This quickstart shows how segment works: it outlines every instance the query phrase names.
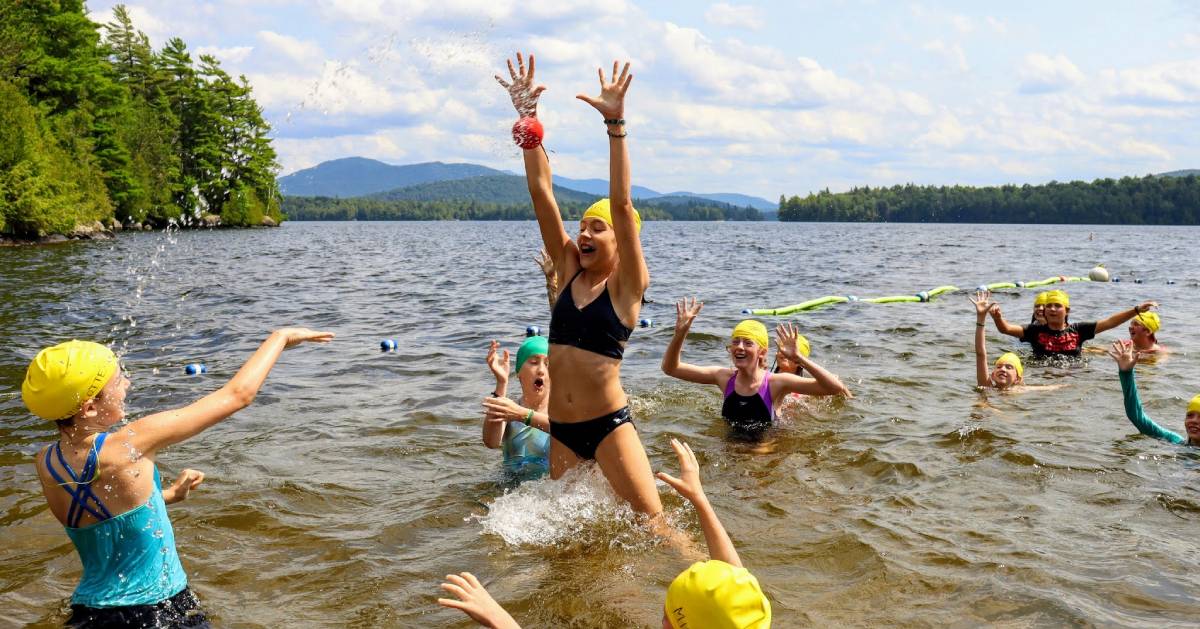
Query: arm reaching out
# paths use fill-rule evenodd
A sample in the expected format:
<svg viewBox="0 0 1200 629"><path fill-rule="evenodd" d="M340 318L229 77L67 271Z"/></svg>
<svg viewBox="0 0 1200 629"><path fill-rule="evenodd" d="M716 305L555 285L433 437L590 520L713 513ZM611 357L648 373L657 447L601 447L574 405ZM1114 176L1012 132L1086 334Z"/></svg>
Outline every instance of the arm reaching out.
<svg viewBox="0 0 1200 629"><path fill-rule="evenodd" d="M682 348L691 325L695 318L702 311L703 303L693 298L689 299L685 298L676 303L677 319L673 336L664 354L661 364L662 371L667 375L686 381L702 384L720 385L719 378L724 369L717 367L703 367L681 362Z"/></svg>
<svg viewBox="0 0 1200 629"><path fill-rule="evenodd" d="M440 587L457 598L438 598L438 605L461 610L479 624L490 629L521 629L509 613L495 601L474 575L468 572L463 572L459 575L446 575L447 583L442 583Z"/></svg>
<svg viewBox="0 0 1200 629"><path fill-rule="evenodd" d="M984 321L988 313L993 307L998 309L998 305L990 301L990 291L985 290L976 292L974 296L969 298L974 305L976 310L975 347L977 386L986 387L990 385L985 336L985 326Z"/></svg>
<svg viewBox="0 0 1200 629"><path fill-rule="evenodd" d="M680 474L678 478L662 472L657 472L656 477L673 487L679 494L692 503L697 512L711 559L723 561L736 567L742 567L739 557L728 535L704 493L700 479L698 462L690 446L673 438L671 444L677 455L680 465Z"/></svg>
<svg viewBox="0 0 1200 629"><path fill-rule="evenodd" d="M1131 342L1119 340L1113 342L1112 347L1108 352L1117 364L1119 369L1119 377L1122 387L1123 399L1126 416L1140 433L1176 444L1186 443L1187 439L1182 435L1163 428L1146 415L1143 409L1137 389L1134 371L1138 358L1138 354Z"/></svg>
<svg viewBox="0 0 1200 629"><path fill-rule="evenodd" d="M1147 311L1158 306L1157 302L1153 301L1147 301L1130 309L1116 313L1097 322L1095 333L1098 334L1123 324L1139 314Z"/></svg>
<svg viewBox="0 0 1200 629"><path fill-rule="evenodd" d="M779 394L796 393L808 395L842 395L848 398L854 397L837 376L828 371L796 350L796 342L798 335L795 327L790 322L776 326L776 343L779 353L812 375L812 379L788 373L781 373L772 375L772 382L780 382Z"/></svg>
<svg viewBox="0 0 1200 629"><path fill-rule="evenodd" d="M308 342L324 343L333 339L334 333L314 331L304 328L286 328L274 331L227 384L216 391L185 407L157 413L131 423L127 428L130 438L130 446L151 459L159 449L181 442L196 435L251 404L273 366L284 349Z"/></svg>
<svg viewBox="0 0 1200 629"><path fill-rule="evenodd" d="M1021 338L1024 334L1024 330L1023 326L1017 325L1006 321L1003 316L999 304L993 304L988 311L992 316L998 331L1004 334L1018 338Z"/></svg>

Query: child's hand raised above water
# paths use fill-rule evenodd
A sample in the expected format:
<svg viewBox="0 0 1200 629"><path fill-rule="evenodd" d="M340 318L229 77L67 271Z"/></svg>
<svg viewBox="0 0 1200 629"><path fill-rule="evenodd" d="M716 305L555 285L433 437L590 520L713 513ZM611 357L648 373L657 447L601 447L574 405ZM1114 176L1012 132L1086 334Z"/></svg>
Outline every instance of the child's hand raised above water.
<svg viewBox="0 0 1200 629"><path fill-rule="evenodd" d="M681 300L676 303L677 320L675 326L676 330L682 330L690 328L691 324L701 311L704 304L693 297Z"/></svg>
<svg viewBox="0 0 1200 629"><path fill-rule="evenodd" d="M1138 359L1138 353L1130 341L1126 340L1117 340L1112 343L1112 347L1108 350L1108 354L1114 359L1117 364L1120 371L1130 371L1134 369Z"/></svg>
<svg viewBox="0 0 1200 629"><path fill-rule="evenodd" d="M181 471L179 475L169 487L162 490L163 501L167 504L171 504L183 501L187 498L191 490L194 489L204 481L205 474L201 471L188 468Z"/></svg>
<svg viewBox="0 0 1200 629"><path fill-rule="evenodd" d="M509 379L510 367L510 353L507 349L499 351L500 345L498 341L493 340L490 345L486 360L489 368L495 377L498 384L502 383L506 385ZM496 392L502 396L505 392L497 388Z"/></svg>
<svg viewBox="0 0 1200 629"><path fill-rule="evenodd" d="M447 583L442 583L440 587L458 598L438 598L438 605L461 610L482 626L494 629L521 629L516 621L491 596L474 575L468 572L463 572L458 575L446 575Z"/></svg>
<svg viewBox="0 0 1200 629"><path fill-rule="evenodd" d="M326 343L330 341L334 338L335 334L331 332L316 331L306 328L300 328L282 328L275 331L274 334L282 335L285 340L285 348L291 348L306 342L311 342Z"/></svg>
<svg viewBox="0 0 1200 629"><path fill-rule="evenodd" d="M680 466L680 477L675 477L663 472L657 472L656 477L673 487L679 494L692 503L706 499L700 479L698 462L694 453L688 444L681 442L677 439L672 439L671 444L677 456Z"/></svg>
<svg viewBox="0 0 1200 629"><path fill-rule="evenodd" d="M974 304L979 321L983 320L987 314L995 308L998 313L999 305L990 300L990 291L986 290L976 291L974 295L967 298Z"/></svg>
<svg viewBox="0 0 1200 629"><path fill-rule="evenodd" d="M797 350L797 341L799 334L797 329L790 321L777 325L776 330L776 344L778 353L793 362L800 362L800 356Z"/></svg>
<svg viewBox="0 0 1200 629"><path fill-rule="evenodd" d="M630 63L626 62L618 77L618 70L619 62L614 60L611 79L606 82L602 67L598 69L601 91L599 96L594 97L581 93L575 97L585 102L592 106L603 115L606 120L613 119L622 119L624 115L624 99L633 77L630 73Z"/></svg>
<svg viewBox="0 0 1200 629"><path fill-rule="evenodd" d="M522 117L536 117L537 104L541 93L547 88L543 85L536 85L534 81L535 65L534 55L530 54L528 58L529 63L527 71L521 52L516 52L517 68L515 70L511 60L507 60L507 65L512 83L506 82L498 73L495 77L499 84L508 91L513 104L518 114Z"/></svg>

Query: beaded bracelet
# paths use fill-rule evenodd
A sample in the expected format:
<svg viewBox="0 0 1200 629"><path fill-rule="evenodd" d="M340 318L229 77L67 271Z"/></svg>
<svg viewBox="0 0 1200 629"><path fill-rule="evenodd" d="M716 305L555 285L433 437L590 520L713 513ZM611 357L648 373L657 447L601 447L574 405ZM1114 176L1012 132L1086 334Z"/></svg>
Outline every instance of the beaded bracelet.
<svg viewBox="0 0 1200 629"><path fill-rule="evenodd" d="M607 125L623 125L627 122L622 118L615 118L613 119L604 119L603 122Z"/></svg>

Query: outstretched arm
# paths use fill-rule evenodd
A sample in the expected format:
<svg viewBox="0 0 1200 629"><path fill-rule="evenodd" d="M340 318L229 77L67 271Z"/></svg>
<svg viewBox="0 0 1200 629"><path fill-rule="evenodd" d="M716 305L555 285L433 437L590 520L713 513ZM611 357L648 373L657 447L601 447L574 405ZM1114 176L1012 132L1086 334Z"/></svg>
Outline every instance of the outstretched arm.
<svg viewBox="0 0 1200 629"><path fill-rule="evenodd" d="M1137 353L1131 344L1118 340L1113 343L1109 354L1117 362L1122 389L1125 411L1127 417L1140 433L1176 444L1186 443L1186 438L1179 434L1163 428L1146 415L1141 404L1134 375L1134 370L1137 360Z"/></svg>
<svg viewBox="0 0 1200 629"><path fill-rule="evenodd" d="M487 362L490 370L495 377L496 383L492 398L505 398L509 379L510 353L506 350L500 351L498 341L494 340L490 344L487 356ZM485 412L485 419L482 429L482 439L486 447L493 449L501 447L506 424L502 421L498 422L488 421L491 415ZM485 409L487 404L485 399Z"/></svg>
<svg viewBox="0 0 1200 629"><path fill-rule="evenodd" d="M162 496L165 504L173 504L185 500L188 496L190 492L203 482L205 475L203 472L192 469L184 469L170 486L161 490Z"/></svg>
<svg viewBox="0 0 1200 629"><path fill-rule="evenodd" d="M990 291L977 291L973 297L969 297L976 309L975 348L977 387L986 387L990 385L987 361L985 334L985 319L988 312L995 304L989 301Z"/></svg>
<svg viewBox="0 0 1200 629"><path fill-rule="evenodd" d="M682 347L694 319L702 310L703 302L698 302L695 298L685 299L676 303L677 319L673 336L664 354L661 364L662 371L667 375L686 381L702 384L711 384L720 386L719 376L724 370L719 367L704 367L681 362Z"/></svg>
<svg viewBox="0 0 1200 629"><path fill-rule="evenodd" d="M1002 314L999 304L995 304L989 310L998 331L1004 334L1018 338L1023 337L1024 330L1023 326L1017 325L1006 321Z"/></svg>
<svg viewBox="0 0 1200 629"><path fill-rule="evenodd" d="M810 378L785 373L775 374L772 378L772 382L779 382L778 394L796 393L821 396L834 395L843 395L847 397L853 397L850 391L835 374L828 371L796 350L797 331L789 321L776 327L776 345L780 354L799 365L804 370L814 376Z"/></svg>
<svg viewBox="0 0 1200 629"><path fill-rule="evenodd" d="M682 496L692 503L697 512L711 559L719 560L737 567L743 566L732 542L704 493L700 479L698 462L690 446L672 438L671 444L677 455L680 465L680 476L676 478L663 472L657 472L656 477L670 485Z"/></svg>
<svg viewBox="0 0 1200 629"><path fill-rule="evenodd" d="M625 111L625 96L633 77L630 73L630 63L625 63L618 76L618 62L614 61L611 78L606 81L603 69L599 69L601 92L597 98L580 93L577 98L586 102L602 114L607 128L610 157L609 196L619 262L617 273L619 280L616 287L627 302L640 301L649 283L649 274L644 259L631 196L631 178L624 117Z"/></svg>
<svg viewBox="0 0 1200 629"><path fill-rule="evenodd" d="M490 629L520 629L520 627L510 614L497 603L473 574L463 571L460 575L446 575L447 583L442 583L440 587L457 598L438 598L438 605L461 610L479 624Z"/></svg>
<svg viewBox="0 0 1200 629"><path fill-rule="evenodd" d="M1153 301L1147 301L1130 309L1119 312L1097 321L1095 333L1098 334L1121 325L1125 323L1142 312L1146 312L1152 308L1157 307L1157 303Z"/></svg>
<svg viewBox="0 0 1200 629"><path fill-rule="evenodd" d="M552 259L561 279L564 268L564 262L571 240L564 228L559 208L553 194L552 175L547 155L542 146L523 150L523 156L528 188L545 248ZM517 64L515 69L511 60L507 61L511 83L506 81L499 75L495 75L496 80L507 90L518 114L522 117L536 117L538 99L546 87L535 83L535 60L533 55L529 55L529 65L527 70L520 52L516 54Z"/></svg>
<svg viewBox="0 0 1200 629"><path fill-rule="evenodd" d="M334 337L333 333L315 331L304 328L285 328L273 332L227 384L216 391L185 407L157 413L131 423L125 432L129 433L131 446L137 451L150 458L160 449L192 437L221 421L252 403L271 369L284 349L306 342L328 342Z"/></svg>

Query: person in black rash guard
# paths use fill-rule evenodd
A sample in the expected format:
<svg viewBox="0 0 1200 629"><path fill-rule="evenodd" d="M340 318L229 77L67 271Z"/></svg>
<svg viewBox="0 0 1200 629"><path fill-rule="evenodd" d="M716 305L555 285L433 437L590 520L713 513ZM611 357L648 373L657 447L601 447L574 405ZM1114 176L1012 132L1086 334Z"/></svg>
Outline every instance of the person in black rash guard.
<svg viewBox="0 0 1200 629"><path fill-rule="evenodd" d="M814 395L844 395L851 398L850 392L835 375L828 372L797 350L797 332L790 323L776 327L777 345L781 356L811 374L811 378L783 372L773 374L766 369L768 337L766 327L758 321L748 320L742 322L733 330L728 348L733 367L699 366L681 362L682 346L693 321L704 305L695 298L678 302L675 332L664 354L661 366L665 374L685 381L716 386L722 390L725 397L722 407L722 415L734 430L752 434L760 432L774 423L778 403L791 393Z"/></svg>
<svg viewBox="0 0 1200 629"><path fill-rule="evenodd" d="M1022 326L1010 323L1005 320L998 305L990 309L998 332L1015 337L1031 345L1035 357L1062 356L1080 357L1085 342L1093 338L1098 334L1121 325L1141 313L1157 307L1157 302L1148 301L1100 320L1092 322L1070 323L1068 319L1070 310L1069 297L1065 291L1055 290L1045 293L1045 324L1033 324Z"/></svg>

